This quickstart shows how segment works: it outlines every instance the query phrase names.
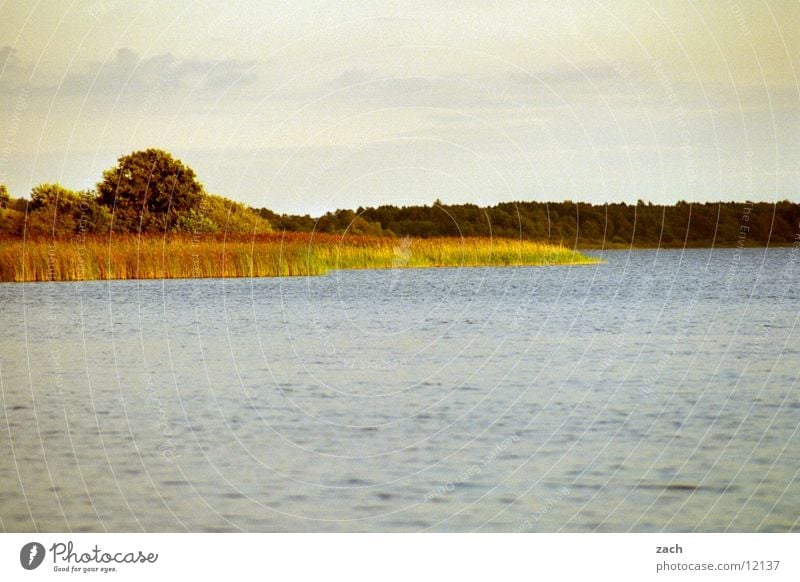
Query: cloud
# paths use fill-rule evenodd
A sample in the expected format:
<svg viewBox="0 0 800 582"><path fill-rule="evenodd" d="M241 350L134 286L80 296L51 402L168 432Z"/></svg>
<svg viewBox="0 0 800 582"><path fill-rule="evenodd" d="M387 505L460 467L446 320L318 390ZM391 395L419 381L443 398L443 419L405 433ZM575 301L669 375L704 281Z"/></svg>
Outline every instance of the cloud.
<svg viewBox="0 0 800 582"><path fill-rule="evenodd" d="M60 89L66 94L118 95L122 93L133 96L163 91L171 93L194 89L201 97L204 91L224 89L236 84L251 84L259 78L253 71L254 62L231 59L178 59L171 52L143 58L129 48L120 48L111 62L93 63L83 71L67 76Z"/></svg>
<svg viewBox="0 0 800 582"><path fill-rule="evenodd" d="M350 68L337 75L334 79L328 82L328 85L334 89L347 87L379 80L382 76L377 73L377 71L366 71L360 68Z"/></svg>
<svg viewBox="0 0 800 582"><path fill-rule="evenodd" d="M63 96L127 97L136 101L147 95L157 94L163 96L181 94L192 91L194 97L213 96L234 86L250 85L258 81L259 77L255 70L256 62L252 60L185 58L178 58L168 52L149 57L143 57L129 48L119 48L110 60L89 62L77 71L68 74L62 79L46 79L30 87L33 92L50 96L56 93ZM18 59L15 48L7 46L0 49L0 95L18 92L27 80L26 71L30 70L31 64Z"/></svg>
<svg viewBox="0 0 800 582"><path fill-rule="evenodd" d="M620 62L614 65L604 62L589 62L576 65L566 64L532 72L528 74L517 72L511 74L511 79L522 85L532 84L530 83L558 86L592 83L590 84L604 83L608 81L617 82L631 76L630 69Z"/></svg>
<svg viewBox="0 0 800 582"><path fill-rule="evenodd" d="M7 45L0 48L0 95L11 95L19 92L26 76L26 69L25 64L21 61L17 55L17 50L13 47Z"/></svg>
<svg viewBox="0 0 800 582"><path fill-rule="evenodd" d="M4 72L7 67L12 67L17 65L18 59L16 55L16 49L8 45L1 47L0 49L0 71Z"/></svg>
<svg viewBox="0 0 800 582"><path fill-rule="evenodd" d="M522 107L547 108L581 100L598 94L623 96L634 94L629 82L637 78L626 69L622 71L608 64L600 62L577 67L569 65L525 73L516 71L478 76L453 74L422 76L393 75L389 72L356 68L346 69L327 81L321 81L311 90L316 96L329 95L330 99L352 104L367 104L373 106L410 106L461 109L518 110Z"/></svg>

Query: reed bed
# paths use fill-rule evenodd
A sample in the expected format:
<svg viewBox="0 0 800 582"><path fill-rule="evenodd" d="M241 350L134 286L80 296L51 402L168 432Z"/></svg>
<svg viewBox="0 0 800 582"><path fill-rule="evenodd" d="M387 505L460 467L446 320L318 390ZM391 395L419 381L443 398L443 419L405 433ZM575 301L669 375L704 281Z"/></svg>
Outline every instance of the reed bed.
<svg viewBox="0 0 800 582"><path fill-rule="evenodd" d="M377 269L443 267L562 265L590 264L598 261L559 245L501 238L437 238L423 239L288 233L235 238L186 236L120 236L64 239L0 240L0 281L63 281L129 279L264 277L321 275L336 269Z"/></svg>

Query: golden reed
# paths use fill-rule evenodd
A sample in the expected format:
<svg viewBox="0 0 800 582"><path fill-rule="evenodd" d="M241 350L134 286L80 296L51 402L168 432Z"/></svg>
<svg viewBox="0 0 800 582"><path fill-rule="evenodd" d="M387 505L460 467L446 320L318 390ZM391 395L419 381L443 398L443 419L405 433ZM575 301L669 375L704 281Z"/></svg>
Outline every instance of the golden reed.
<svg viewBox="0 0 800 582"><path fill-rule="evenodd" d="M228 237L220 236L112 236L30 240L8 239L0 241L0 281L63 281L127 279L259 277L320 275L335 269L370 269L444 267L560 265L591 264L599 261L560 245L501 238L431 238L427 239L355 236L311 233L276 233L264 235Z"/></svg>

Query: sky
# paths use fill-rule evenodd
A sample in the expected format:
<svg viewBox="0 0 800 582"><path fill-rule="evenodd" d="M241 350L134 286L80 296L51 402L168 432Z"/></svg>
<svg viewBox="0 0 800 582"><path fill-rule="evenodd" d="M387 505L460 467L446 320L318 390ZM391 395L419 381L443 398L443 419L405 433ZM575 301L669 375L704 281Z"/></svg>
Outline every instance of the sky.
<svg viewBox="0 0 800 582"><path fill-rule="evenodd" d="M369 2L243 1L139 2L132 0L0 1L0 179L14 196L26 196L37 183L58 182L72 189L92 188L119 157L150 146L165 149L193 168L207 191L278 212L318 215L332 209L387 204L473 203L482 205L516 200L674 203L678 201L800 201L800 3L796 0L617 1L581 0L492 2L454 1Z"/></svg>

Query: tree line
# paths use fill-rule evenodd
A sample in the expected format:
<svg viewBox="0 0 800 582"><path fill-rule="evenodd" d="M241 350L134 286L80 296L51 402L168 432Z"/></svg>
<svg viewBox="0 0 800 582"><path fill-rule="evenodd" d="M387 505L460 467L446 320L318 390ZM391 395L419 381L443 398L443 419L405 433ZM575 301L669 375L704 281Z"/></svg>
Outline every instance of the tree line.
<svg viewBox="0 0 800 582"><path fill-rule="evenodd" d="M488 206L469 204L444 204L437 200L430 205L361 207L354 210L342 209L319 216L278 214L266 208L254 209L228 199L205 192L192 169L163 150L148 149L120 157L116 166L107 170L94 190L72 191L58 184L41 184L32 189L29 199L11 197L5 187L0 184L0 236L66 236L77 234L132 233L218 233L247 235L274 231L303 232L420 238L489 236L552 242L587 248L604 245L654 247L765 245L791 244L800 234L800 205L786 200L775 203L732 202L678 203L674 205L654 205L640 200L636 204L614 203L598 205L581 202L506 202Z"/></svg>
<svg viewBox="0 0 800 582"><path fill-rule="evenodd" d="M731 202L695 203L679 202L674 205L656 205L640 201L636 204L615 203L598 205L580 202L509 202L483 207L472 204L447 205L437 201L429 206L382 206L330 212L317 219L307 216L279 215L265 208L256 210L278 230L360 234L379 236L439 237L444 236L491 236L546 241L587 248L604 245L619 246L675 247L690 246L762 246L768 244L791 244L800 233L800 205L785 200L775 203Z"/></svg>

